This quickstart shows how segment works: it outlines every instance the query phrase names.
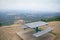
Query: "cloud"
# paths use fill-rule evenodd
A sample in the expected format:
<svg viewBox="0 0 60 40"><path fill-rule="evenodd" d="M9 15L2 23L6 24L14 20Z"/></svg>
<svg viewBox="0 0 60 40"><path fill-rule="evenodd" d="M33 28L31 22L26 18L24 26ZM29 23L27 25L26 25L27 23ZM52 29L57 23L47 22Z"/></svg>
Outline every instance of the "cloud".
<svg viewBox="0 0 60 40"><path fill-rule="evenodd" d="M20 10L32 10L45 11L59 11L60 13L60 1L58 0L3 0L1 1L0 2L0 9L3 10L9 10L13 9Z"/></svg>

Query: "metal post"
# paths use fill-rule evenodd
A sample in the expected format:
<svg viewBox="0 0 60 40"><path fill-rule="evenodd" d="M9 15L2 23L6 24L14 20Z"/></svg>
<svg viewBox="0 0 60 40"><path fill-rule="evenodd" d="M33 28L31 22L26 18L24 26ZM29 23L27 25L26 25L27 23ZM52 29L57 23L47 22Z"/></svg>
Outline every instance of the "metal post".
<svg viewBox="0 0 60 40"><path fill-rule="evenodd" d="M38 27L36 27L36 34L38 31Z"/></svg>

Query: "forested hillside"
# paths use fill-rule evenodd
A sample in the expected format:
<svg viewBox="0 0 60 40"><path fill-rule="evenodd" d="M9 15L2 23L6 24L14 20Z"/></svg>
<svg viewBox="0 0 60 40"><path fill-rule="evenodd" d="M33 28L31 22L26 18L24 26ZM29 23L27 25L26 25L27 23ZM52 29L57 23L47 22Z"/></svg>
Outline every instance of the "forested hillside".
<svg viewBox="0 0 60 40"><path fill-rule="evenodd" d="M15 20L20 20L21 19L25 20L26 23L30 22L39 21L47 21L45 22L54 21L60 21L60 13L58 12L59 13L55 13L43 12L35 12L31 13L25 12L20 12L16 11L18 12L12 11L14 12L0 12L0 23L3 25L8 25L13 24ZM16 15L7 15L9 14L13 14L16 13Z"/></svg>

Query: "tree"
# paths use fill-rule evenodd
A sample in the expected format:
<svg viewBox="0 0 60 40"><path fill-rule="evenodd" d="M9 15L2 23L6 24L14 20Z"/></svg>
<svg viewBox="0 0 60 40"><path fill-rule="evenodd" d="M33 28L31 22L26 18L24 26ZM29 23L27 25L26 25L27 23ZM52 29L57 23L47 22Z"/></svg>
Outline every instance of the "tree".
<svg viewBox="0 0 60 40"><path fill-rule="evenodd" d="M1 22L0 25L1 26L2 26Z"/></svg>
<svg viewBox="0 0 60 40"><path fill-rule="evenodd" d="M48 22L48 20L47 19L43 19L42 17L41 21Z"/></svg>

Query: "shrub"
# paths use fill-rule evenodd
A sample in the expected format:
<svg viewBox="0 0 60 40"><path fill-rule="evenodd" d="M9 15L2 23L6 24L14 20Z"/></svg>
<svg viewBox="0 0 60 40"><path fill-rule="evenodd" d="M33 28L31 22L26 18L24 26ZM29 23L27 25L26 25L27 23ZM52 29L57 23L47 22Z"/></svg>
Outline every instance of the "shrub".
<svg viewBox="0 0 60 40"><path fill-rule="evenodd" d="M2 26L2 23L0 23L0 26Z"/></svg>

